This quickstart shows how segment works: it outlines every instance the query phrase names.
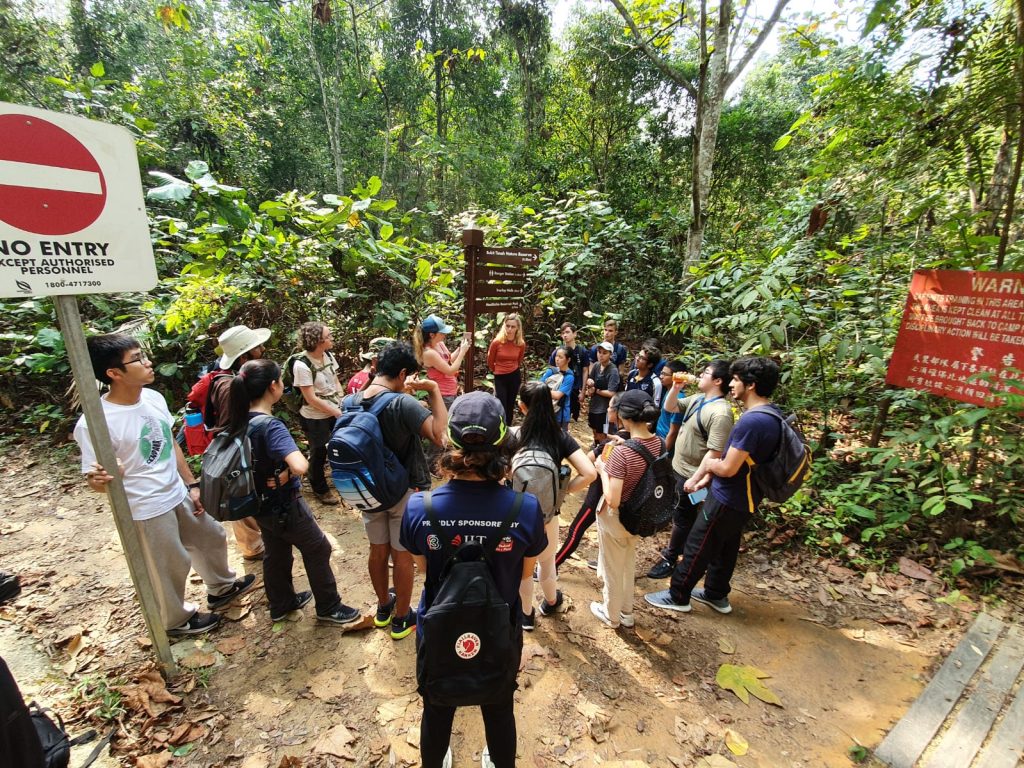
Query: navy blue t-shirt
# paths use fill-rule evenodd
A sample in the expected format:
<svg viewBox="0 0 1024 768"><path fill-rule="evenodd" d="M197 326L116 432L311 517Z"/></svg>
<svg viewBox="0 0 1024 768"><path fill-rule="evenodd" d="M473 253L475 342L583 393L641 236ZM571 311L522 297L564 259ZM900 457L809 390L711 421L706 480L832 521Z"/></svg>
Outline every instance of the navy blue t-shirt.
<svg viewBox="0 0 1024 768"><path fill-rule="evenodd" d="M747 412L742 415L733 428L722 452L723 457L727 454L730 446L748 452L755 463L760 464L770 459L778 448L781 436L781 427L777 419L770 415L757 412ZM722 504L736 510L745 510L753 514L762 497L749 481L750 469L749 464L744 461L736 475L728 478L716 476L712 479L710 493Z"/></svg>
<svg viewBox="0 0 1024 768"><path fill-rule="evenodd" d="M271 478L274 471L283 468L285 457L291 453L299 450L286 425L278 418L272 417L251 441L254 463L254 470L258 491L264 496L274 492L266 486L266 481ZM301 478L292 475L282 488L297 490L301 487ZM250 421L263 414L252 410L249 414Z"/></svg>
<svg viewBox="0 0 1024 768"><path fill-rule="evenodd" d="M443 535L449 543L480 542L493 535L509 512L515 497L514 491L494 481L453 480L433 491L432 500L434 514L443 527ZM492 572L498 591L510 607L510 623L519 619L520 605L519 592L524 558L538 556L547 546L543 517L538 501L532 494L525 494L521 511L493 555L494 568ZM445 564L440 541L426 516L422 492L410 496L401 524L400 543L412 554L425 556L427 561L424 588L418 608L419 615L424 615L434 601L437 577Z"/></svg>

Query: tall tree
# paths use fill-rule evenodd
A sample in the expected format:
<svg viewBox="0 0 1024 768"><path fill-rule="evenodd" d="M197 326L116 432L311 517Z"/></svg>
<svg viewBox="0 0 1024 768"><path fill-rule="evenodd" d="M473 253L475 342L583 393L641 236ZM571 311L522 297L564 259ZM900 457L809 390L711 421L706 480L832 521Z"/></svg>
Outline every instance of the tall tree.
<svg viewBox="0 0 1024 768"><path fill-rule="evenodd" d="M760 23L749 17L753 0L721 0L717 8L709 5L708 0L700 0L696 16L688 5L664 2L636 3L631 10L620 0L610 0L626 23L637 46L669 81L683 88L695 103L695 119L692 137L690 207L691 215L685 248L684 269L699 261L707 222L707 202L711 183L718 129L727 91L751 61L781 17L789 0L776 0L769 17ZM696 72L680 60L675 42L678 33L684 33L689 43L695 45L697 54Z"/></svg>

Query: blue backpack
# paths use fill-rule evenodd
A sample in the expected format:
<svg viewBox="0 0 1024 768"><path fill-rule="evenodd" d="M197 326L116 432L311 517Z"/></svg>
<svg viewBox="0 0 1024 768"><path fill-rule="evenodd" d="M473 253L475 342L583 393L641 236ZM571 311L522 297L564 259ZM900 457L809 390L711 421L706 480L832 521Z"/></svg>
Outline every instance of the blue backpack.
<svg viewBox="0 0 1024 768"><path fill-rule="evenodd" d="M346 397L342 404L343 412L336 422L333 433L327 445L328 458L331 468L333 481L342 500L356 509L370 512L394 507L410 489L408 471L385 443L377 416L400 394L388 391L376 396L367 409L363 402L362 392Z"/></svg>

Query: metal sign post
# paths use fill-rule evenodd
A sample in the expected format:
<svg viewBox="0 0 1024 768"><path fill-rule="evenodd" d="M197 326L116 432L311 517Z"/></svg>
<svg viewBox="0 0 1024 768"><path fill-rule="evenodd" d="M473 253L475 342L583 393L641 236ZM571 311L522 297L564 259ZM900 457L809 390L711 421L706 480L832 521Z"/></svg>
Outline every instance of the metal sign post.
<svg viewBox="0 0 1024 768"><path fill-rule="evenodd" d="M0 102L0 296L53 296L61 330L91 440L100 464L115 478L107 490L113 516L144 619L164 674L174 673L175 665L126 495L97 389L76 300L79 294L147 291L156 286L157 277L133 136L123 128L70 115Z"/></svg>
<svg viewBox="0 0 1024 768"><path fill-rule="evenodd" d="M464 390L469 393L475 389L474 373L475 367L475 331L476 309L475 301L476 279L476 257L478 252L482 250L484 234L482 230L472 229L465 229L462 235L465 259L465 307L467 328L472 342L464 363L465 367Z"/></svg>

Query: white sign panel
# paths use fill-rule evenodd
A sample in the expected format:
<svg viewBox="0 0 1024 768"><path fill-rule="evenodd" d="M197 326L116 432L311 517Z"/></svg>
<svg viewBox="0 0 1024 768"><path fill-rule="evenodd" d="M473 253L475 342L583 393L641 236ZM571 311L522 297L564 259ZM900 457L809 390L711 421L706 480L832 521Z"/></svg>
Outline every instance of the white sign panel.
<svg viewBox="0 0 1024 768"><path fill-rule="evenodd" d="M143 196L134 139L125 128L70 115L0 102L0 297L59 295L146 291L156 286L157 276Z"/></svg>

